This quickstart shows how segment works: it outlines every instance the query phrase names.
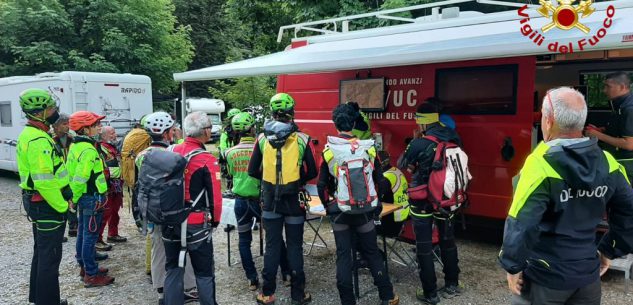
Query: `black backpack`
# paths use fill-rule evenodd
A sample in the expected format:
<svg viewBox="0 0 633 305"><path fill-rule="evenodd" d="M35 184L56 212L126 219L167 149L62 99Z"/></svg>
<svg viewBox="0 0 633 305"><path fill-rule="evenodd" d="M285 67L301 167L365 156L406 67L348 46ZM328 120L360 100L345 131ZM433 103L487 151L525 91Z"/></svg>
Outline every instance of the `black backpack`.
<svg viewBox="0 0 633 305"><path fill-rule="evenodd" d="M188 162L195 156L206 152L203 150L195 150L189 153L184 157L177 153L167 150L154 149L149 151L145 155L139 172L137 184L137 197L139 206L143 219L158 225L176 226L184 222L203 196L206 190L201 191L189 207L185 203L185 173Z"/></svg>

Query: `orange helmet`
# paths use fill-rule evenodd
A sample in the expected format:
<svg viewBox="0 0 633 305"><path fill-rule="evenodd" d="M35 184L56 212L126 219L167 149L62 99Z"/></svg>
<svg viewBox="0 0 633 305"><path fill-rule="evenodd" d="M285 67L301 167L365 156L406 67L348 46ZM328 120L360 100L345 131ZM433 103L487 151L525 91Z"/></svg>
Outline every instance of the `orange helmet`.
<svg viewBox="0 0 633 305"><path fill-rule="evenodd" d="M97 122L102 120L106 116L101 116L89 111L77 111L70 116L69 121L69 127L74 131L78 131L85 127L88 127L93 125Z"/></svg>

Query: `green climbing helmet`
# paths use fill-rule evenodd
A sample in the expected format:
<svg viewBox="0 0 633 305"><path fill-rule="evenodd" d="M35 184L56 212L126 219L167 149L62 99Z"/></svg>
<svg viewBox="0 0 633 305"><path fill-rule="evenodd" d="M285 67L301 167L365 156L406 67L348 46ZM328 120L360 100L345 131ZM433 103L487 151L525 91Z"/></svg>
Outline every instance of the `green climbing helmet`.
<svg viewBox="0 0 633 305"><path fill-rule="evenodd" d="M20 95L19 100L20 106L24 112L29 112L41 110L51 107L56 105L49 92L42 89L32 88L24 90Z"/></svg>
<svg viewBox="0 0 633 305"><path fill-rule="evenodd" d="M236 108L231 108L227 113L227 118L229 121L235 116L240 113L241 113L241 110Z"/></svg>
<svg viewBox="0 0 633 305"><path fill-rule="evenodd" d="M295 105L295 101L294 100L289 94L285 93L278 93L273 96L270 100L270 106L272 111L275 112L281 111L283 112L293 110Z"/></svg>
<svg viewBox="0 0 633 305"><path fill-rule="evenodd" d="M234 131L243 132L243 131L247 131L254 125L255 121L253 117L250 113L245 112L241 112L233 117L231 124Z"/></svg>

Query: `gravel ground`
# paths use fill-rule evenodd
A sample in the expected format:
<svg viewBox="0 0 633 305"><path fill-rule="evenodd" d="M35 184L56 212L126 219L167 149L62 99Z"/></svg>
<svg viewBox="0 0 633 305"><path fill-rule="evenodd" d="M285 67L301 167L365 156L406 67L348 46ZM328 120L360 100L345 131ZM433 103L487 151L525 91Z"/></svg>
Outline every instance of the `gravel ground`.
<svg viewBox="0 0 633 305"><path fill-rule="evenodd" d="M62 287L62 295L74 304L157 304L157 294L152 290L149 277L144 272L144 239L137 233L126 207L122 214L121 233L130 239L127 243L116 245L110 256L102 265L110 268L110 273L117 278L115 284L102 288L84 289L77 275L78 269L73 259L75 238L71 238L64 246L63 258L60 269L60 279ZM32 235L30 225L20 209L18 182L14 175L5 173L0 176L0 268L3 272L0 278L0 304L27 304L29 270L32 253ZM459 240L461 279L466 288L465 294L451 300L443 301L442 304L508 304L509 298L504 272L496 265L497 245L467 240ZM320 230L330 248L315 248L311 254L305 257L305 264L308 291L312 293L314 305L339 304L335 278L335 253L333 238L329 226L326 222ZM247 291L245 276L239 265L227 267L227 237L223 230L217 230L214 234L218 304L254 304L254 293ZM395 289L401 298L401 304L419 304L415 299L415 289L420 285L415 270L390 262L390 272ZM633 294L623 279L622 273L610 271L603 280L603 304L633 304ZM378 304L377 291L373 289L371 276L367 270L360 270L361 294L365 295L358 304ZM289 288L281 287L278 291L279 304L290 304ZM238 261L237 244L237 234L231 233L232 262ZM313 236L312 231L306 227L306 242ZM261 270L263 258L256 258L257 269ZM441 268L437 267L438 277L442 277ZM259 246L255 244L253 252L258 252Z"/></svg>

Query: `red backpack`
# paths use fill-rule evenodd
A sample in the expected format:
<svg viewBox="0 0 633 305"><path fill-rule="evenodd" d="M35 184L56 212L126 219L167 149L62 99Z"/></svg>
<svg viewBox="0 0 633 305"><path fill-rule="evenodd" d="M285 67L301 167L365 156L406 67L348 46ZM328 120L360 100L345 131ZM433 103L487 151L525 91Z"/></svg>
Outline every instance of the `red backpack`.
<svg viewBox="0 0 633 305"><path fill-rule="evenodd" d="M433 136L427 136L424 138L436 143L435 154L431 165L429 179L427 184L422 185L410 188L407 191L410 199L417 200L426 200L433 204L436 210L444 212L453 212L459 209L467 200L467 188L472 177L468 168L468 157L464 151L456 144L452 142L442 141Z"/></svg>

